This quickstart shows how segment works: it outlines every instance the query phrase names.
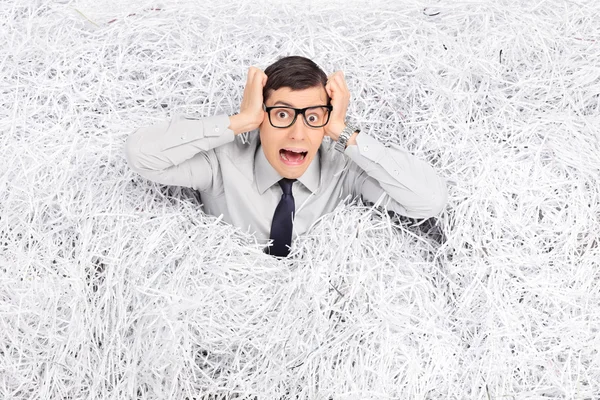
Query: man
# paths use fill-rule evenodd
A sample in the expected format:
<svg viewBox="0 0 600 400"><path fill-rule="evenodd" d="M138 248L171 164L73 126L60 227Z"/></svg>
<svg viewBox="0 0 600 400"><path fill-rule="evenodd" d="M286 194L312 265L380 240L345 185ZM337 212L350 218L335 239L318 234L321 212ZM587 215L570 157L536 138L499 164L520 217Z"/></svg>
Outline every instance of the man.
<svg viewBox="0 0 600 400"><path fill-rule="evenodd" d="M389 210L414 218L427 218L438 214L445 205L447 198L445 183L429 165L397 147L388 148L345 120L350 94L342 72L338 71L329 77L312 61L303 57L293 56L280 59L263 71L252 66L249 70L239 114L231 116L220 115L199 120L177 115L171 121L138 130L128 138L126 146L127 160L132 169L148 179L164 184L186 186L200 191L205 212L215 215L222 215L224 220L252 232L261 240L271 239L270 254L280 257L288 256L293 236L305 233L315 221L350 196L383 205ZM240 139L237 135L250 131L248 142ZM330 146L322 142L325 135L333 139Z"/></svg>

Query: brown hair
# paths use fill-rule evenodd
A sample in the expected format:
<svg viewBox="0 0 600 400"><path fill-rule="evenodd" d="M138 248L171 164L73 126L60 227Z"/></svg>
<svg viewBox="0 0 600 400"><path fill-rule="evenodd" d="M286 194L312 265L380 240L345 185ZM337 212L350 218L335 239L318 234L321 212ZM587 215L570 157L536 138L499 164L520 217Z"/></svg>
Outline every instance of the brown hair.
<svg viewBox="0 0 600 400"><path fill-rule="evenodd" d="M315 63L310 59L300 56L289 56L280 59L266 68L264 72L268 76L267 82L263 90L263 98L265 103L273 91L286 86L292 90L301 90L321 86L325 87L328 78L324 71Z"/></svg>

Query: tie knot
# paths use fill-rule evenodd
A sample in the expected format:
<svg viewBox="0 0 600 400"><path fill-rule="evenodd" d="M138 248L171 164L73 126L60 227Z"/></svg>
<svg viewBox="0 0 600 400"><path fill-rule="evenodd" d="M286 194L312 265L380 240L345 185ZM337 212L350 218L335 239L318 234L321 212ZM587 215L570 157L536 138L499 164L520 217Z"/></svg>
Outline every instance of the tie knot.
<svg viewBox="0 0 600 400"><path fill-rule="evenodd" d="M292 179L284 178L279 181L279 184L283 192L283 194L287 195L291 195L292 193L292 188L293 182L297 180L296 179Z"/></svg>

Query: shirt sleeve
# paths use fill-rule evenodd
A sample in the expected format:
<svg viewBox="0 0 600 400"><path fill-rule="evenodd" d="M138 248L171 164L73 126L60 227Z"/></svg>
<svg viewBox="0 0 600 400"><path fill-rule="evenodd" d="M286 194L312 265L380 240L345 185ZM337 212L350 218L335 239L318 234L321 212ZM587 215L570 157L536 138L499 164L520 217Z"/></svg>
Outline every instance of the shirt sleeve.
<svg viewBox="0 0 600 400"><path fill-rule="evenodd" d="M136 130L128 137L125 147L126 158L129 166L136 172L148 179L163 184L191 187L197 190L206 191L212 184L214 170L218 167L216 157L211 150L234 140L234 132L228 128L230 123L229 116L221 115L200 119L194 119L180 115L176 115L171 120Z"/></svg>
<svg viewBox="0 0 600 400"><path fill-rule="evenodd" d="M444 208L447 201L447 190L445 180L438 176L432 166L417 158L398 146L387 147L374 138L364 133L359 133L356 138L357 146L351 145L346 148L345 153L355 164L355 172L348 175L354 180L351 184L353 191L367 201L385 206L390 210L412 218L428 218L436 215Z"/></svg>

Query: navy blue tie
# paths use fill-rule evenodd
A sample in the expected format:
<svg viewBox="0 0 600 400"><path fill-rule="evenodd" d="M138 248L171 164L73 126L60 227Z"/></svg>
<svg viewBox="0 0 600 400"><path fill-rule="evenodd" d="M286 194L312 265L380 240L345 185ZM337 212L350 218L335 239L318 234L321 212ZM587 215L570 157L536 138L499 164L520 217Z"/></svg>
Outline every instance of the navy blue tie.
<svg viewBox="0 0 600 400"><path fill-rule="evenodd" d="M276 208L273 216L270 237L273 242L272 246L268 250L269 254L279 257L287 257L289 253L289 246L291 246L293 225L293 215L295 212L295 204L292 192L292 186L295 179L290 179L284 178L279 181L283 193L280 201Z"/></svg>

